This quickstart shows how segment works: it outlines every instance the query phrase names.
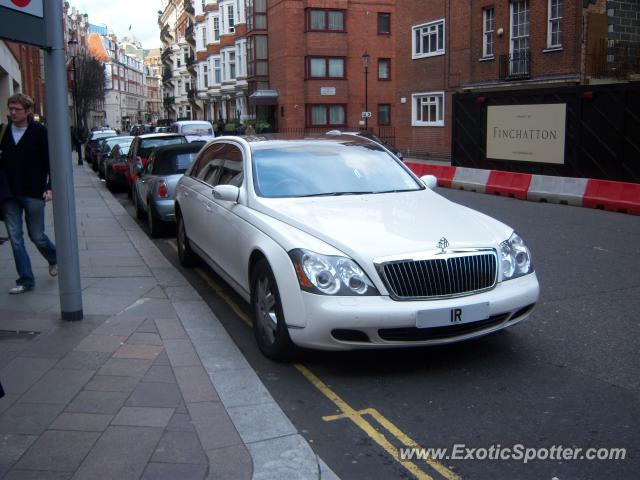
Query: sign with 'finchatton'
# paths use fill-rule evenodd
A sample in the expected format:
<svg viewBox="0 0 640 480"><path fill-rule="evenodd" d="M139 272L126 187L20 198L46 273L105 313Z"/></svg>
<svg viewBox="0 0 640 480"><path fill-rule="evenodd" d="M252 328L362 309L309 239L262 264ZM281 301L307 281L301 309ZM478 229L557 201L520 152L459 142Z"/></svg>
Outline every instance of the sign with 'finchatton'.
<svg viewBox="0 0 640 480"><path fill-rule="evenodd" d="M490 159L510 160L541 163L564 164L566 109L566 104L548 104L488 106L487 111L486 156Z"/></svg>

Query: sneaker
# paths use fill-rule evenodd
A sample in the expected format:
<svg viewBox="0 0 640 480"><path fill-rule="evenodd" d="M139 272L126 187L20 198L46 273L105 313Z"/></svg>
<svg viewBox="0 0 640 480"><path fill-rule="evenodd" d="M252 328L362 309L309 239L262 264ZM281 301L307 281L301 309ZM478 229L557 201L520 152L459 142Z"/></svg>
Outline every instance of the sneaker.
<svg viewBox="0 0 640 480"><path fill-rule="evenodd" d="M30 288L28 288L23 285L15 285L17 286L13 287L9 290L9 294L22 294L32 289Z"/></svg>
<svg viewBox="0 0 640 480"><path fill-rule="evenodd" d="M54 265L49 265L49 275L53 277L57 276L58 274L58 268L57 264L52 264Z"/></svg>

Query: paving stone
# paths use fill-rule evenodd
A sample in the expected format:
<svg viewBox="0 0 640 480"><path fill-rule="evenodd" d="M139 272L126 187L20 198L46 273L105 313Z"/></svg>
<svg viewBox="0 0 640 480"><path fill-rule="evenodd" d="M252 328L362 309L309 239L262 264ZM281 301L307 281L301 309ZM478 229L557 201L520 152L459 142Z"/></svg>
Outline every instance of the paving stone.
<svg viewBox="0 0 640 480"><path fill-rule="evenodd" d="M97 371L98 375L111 375L120 376L143 377L146 372L153 363L151 360L133 359L111 358Z"/></svg>
<svg viewBox="0 0 640 480"><path fill-rule="evenodd" d="M207 470L207 465L197 464L178 464L156 463L149 463L142 477L142 480L174 480L178 479L183 480L204 480Z"/></svg>
<svg viewBox="0 0 640 480"><path fill-rule="evenodd" d="M115 479L122 480L135 480L139 479L161 436L162 428L125 427L112 426L103 434L82 463L73 480Z"/></svg>
<svg viewBox="0 0 640 480"><path fill-rule="evenodd" d="M167 297L162 287L158 286L146 293L145 292L145 297L155 299L167 299Z"/></svg>
<svg viewBox="0 0 640 480"><path fill-rule="evenodd" d="M190 286L177 286L175 287L169 287L165 288L165 292L168 298L173 302L200 300L201 298L200 296L194 288Z"/></svg>
<svg viewBox="0 0 640 480"><path fill-rule="evenodd" d="M154 361L152 365L162 365L169 366L170 364L169 358L166 352L166 350L163 350Z"/></svg>
<svg viewBox="0 0 640 480"><path fill-rule="evenodd" d="M242 442L238 433L226 412L223 405L219 402L203 402L187 404L187 408L195 426L205 451L235 445L240 445Z"/></svg>
<svg viewBox="0 0 640 480"><path fill-rule="evenodd" d="M14 394L5 394L5 396L1 398L0 399L0 414L1 414L13 405L20 397L20 395Z"/></svg>
<svg viewBox="0 0 640 480"><path fill-rule="evenodd" d="M206 464L208 460L198 438L198 435L194 432L165 432L162 437L151 459L152 462L179 463Z"/></svg>
<svg viewBox="0 0 640 480"><path fill-rule="evenodd" d="M257 480L293 478L319 478L319 468L317 458L307 442L301 435L296 434L267 440L245 445L250 452L254 468L253 479Z"/></svg>
<svg viewBox="0 0 640 480"><path fill-rule="evenodd" d="M287 477L280 477L276 476L270 477L253 477L253 463L250 453L244 445L237 445L208 451L206 452L209 459L209 464L213 466L208 478L212 480L249 480L253 478L264 480L270 479L295 478L307 478L294 475ZM307 477L310 478L319 478L317 477Z"/></svg>
<svg viewBox="0 0 640 480"><path fill-rule="evenodd" d="M172 267L170 268L152 268L151 270L160 285L164 287L173 286L188 286L189 284L182 274L174 268Z"/></svg>
<svg viewBox="0 0 640 480"><path fill-rule="evenodd" d="M189 338L187 334L179 320L176 318L174 319L156 319L155 322L163 341L170 339L187 339Z"/></svg>
<svg viewBox="0 0 640 480"><path fill-rule="evenodd" d="M55 365L58 360L50 358L34 358L18 357L12 359L5 367L0 370L0 377L4 389L7 394L23 394L50 369Z"/></svg>
<svg viewBox="0 0 640 480"><path fill-rule="evenodd" d="M51 425L49 429L56 430L94 431L100 432L105 430L109 425L114 415L104 414L72 413L67 413L63 412Z"/></svg>
<svg viewBox="0 0 640 480"><path fill-rule="evenodd" d="M127 314L136 315L148 318L155 318L157 326L158 324L158 320L163 319L172 319L170 320L178 319L171 303L169 300L145 298L141 298L125 309Z"/></svg>
<svg viewBox="0 0 640 480"><path fill-rule="evenodd" d="M133 391L138 383L138 377L129 377L106 375L95 375L91 381L85 385L84 390L99 391L110 391L125 392L129 393Z"/></svg>
<svg viewBox="0 0 640 480"><path fill-rule="evenodd" d="M73 401L66 407L65 411L69 412L82 413L115 414L122 406L130 393L124 392L87 391L85 390L79 393Z"/></svg>
<svg viewBox="0 0 640 480"><path fill-rule="evenodd" d="M0 434L0 464L11 464L17 461L30 446L36 441L38 437L34 435L24 435Z"/></svg>
<svg viewBox="0 0 640 480"><path fill-rule="evenodd" d="M211 383L209 376L201 365L189 367L174 367L174 372L184 399L186 403L194 402L217 401L219 398Z"/></svg>
<svg viewBox="0 0 640 480"><path fill-rule="evenodd" d="M174 412L174 408L137 407L123 407L113 420L111 425L117 425L143 427L156 427L165 428L168 424Z"/></svg>
<svg viewBox="0 0 640 480"><path fill-rule="evenodd" d="M138 331L131 335L126 342L127 344L138 345L153 345L162 346L163 344L159 334L150 332L142 332Z"/></svg>
<svg viewBox="0 0 640 480"><path fill-rule="evenodd" d="M191 420L190 416L186 413L174 413L171 419L166 428L167 431L195 432L195 428Z"/></svg>
<svg viewBox="0 0 640 480"><path fill-rule="evenodd" d="M152 365L145 375L142 380L142 382L148 382L171 383L176 383L176 379L174 375L173 370L169 365Z"/></svg>
<svg viewBox="0 0 640 480"><path fill-rule="evenodd" d="M180 366L197 366L202 364L190 340L184 339L164 339L165 348L169 357L171 364L174 368Z"/></svg>
<svg viewBox="0 0 640 480"><path fill-rule="evenodd" d="M115 316L108 319L99 327L92 332L97 335L109 335L130 336L141 324L146 318L142 317L122 314L124 315Z"/></svg>
<svg viewBox="0 0 640 480"><path fill-rule="evenodd" d="M73 477L73 472L58 472L38 470L23 470L13 469L3 477L3 480L69 480Z"/></svg>
<svg viewBox="0 0 640 480"><path fill-rule="evenodd" d="M127 337L123 336L109 335L94 335L92 334L83 339L74 350L78 351L93 352L114 352L123 344Z"/></svg>
<svg viewBox="0 0 640 480"><path fill-rule="evenodd" d="M63 409L64 405L58 404L15 403L0 416L0 433L5 433L35 435L39 435L47 428Z"/></svg>
<svg viewBox="0 0 640 480"><path fill-rule="evenodd" d="M53 369L48 372L22 397L22 401L30 403L42 403L67 404L93 376L94 372L87 370L73 370Z"/></svg>
<svg viewBox="0 0 640 480"><path fill-rule="evenodd" d="M117 351L114 352L113 357L116 358L145 359L154 360L159 354L163 350L163 346L133 344L125 344L120 346Z"/></svg>
<svg viewBox="0 0 640 480"><path fill-rule="evenodd" d="M58 362L55 367L59 369L98 370L111 356L111 352L91 352L71 351L60 360Z"/></svg>
<svg viewBox="0 0 640 480"><path fill-rule="evenodd" d="M227 408L236 406L251 405L262 403L272 402L273 398L252 368L227 370L212 373L211 375L216 391Z"/></svg>
<svg viewBox="0 0 640 480"><path fill-rule="evenodd" d="M182 399L179 405L176 409L176 413L179 413L188 414L188 411L185 403Z"/></svg>
<svg viewBox="0 0 640 480"><path fill-rule="evenodd" d="M147 383L143 382L138 384L126 402L126 406L159 407L167 407L176 408L182 399L180 391L177 384L167 383Z"/></svg>
<svg viewBox="0 0 640 480"><path fill-rule="evenodd" d="M75 471L100 435L96 432L50 431L46 431L21 458L15 467L19 469L37 469L57 471Z"/></svg>
<svg viewBox="0 0 640 480"><path fill-rule="evenodd" d="M146 319L136 330L136 332L145 333L158 333L158 332L157 328L153 319ZM151 297L149 298L154 298L147 294L146 296ZM160 287L155 287L158 288Z"/></svg>
<svg viewBox="0 0 640 480"><path fill-rule="evenodd" d="M244 442L247 443L265 440L272 438L295 434L297 431L289 419L275 402L271 402L254 405L228 408L227 411Z"/></svg>

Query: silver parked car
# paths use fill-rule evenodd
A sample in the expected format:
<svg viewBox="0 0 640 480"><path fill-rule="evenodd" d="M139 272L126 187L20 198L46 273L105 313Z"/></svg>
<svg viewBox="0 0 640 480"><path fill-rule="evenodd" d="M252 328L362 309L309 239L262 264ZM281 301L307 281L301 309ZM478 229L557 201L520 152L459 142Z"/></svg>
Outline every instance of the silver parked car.
<svg viewBox="0 0 640 480"><path fill-rule="evenodd" d="M180 178L191 164L205 142L191 142L191 143L172 145L157 148L152 152L146 165L138 174L134 187L132 196L137 218L142 219L147 219L151 236L155 237L161 234L166 224L175 220L174 209L174 196L175 186Z"/></svg>

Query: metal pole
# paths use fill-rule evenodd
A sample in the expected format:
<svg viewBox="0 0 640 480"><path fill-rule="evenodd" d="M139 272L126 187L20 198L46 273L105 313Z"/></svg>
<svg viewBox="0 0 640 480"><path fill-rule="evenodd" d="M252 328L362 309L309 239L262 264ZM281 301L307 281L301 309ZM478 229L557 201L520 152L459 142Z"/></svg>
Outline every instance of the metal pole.
<svg viewBox="0 0 640 480"><path fill-rule="evenodd" d="M44 15L47 34L47 43L49 47L45 49L45 72L46 84L45 89L48 113L49 149L51 165L51 177L53 193L53 209L58 262L59 266L59 293L62 320L82 320L83 314L78 251L78 244L72 167L67 98L66 73L64 54L64 39L62 27L63 10L61 1L44 1Z"/></svg>
<svg viewBox="0 0 640 480"><path fill-rule="evenodd" d="M367 116L365 116L365 130L369 131L368 130L368 111L369 113L368 106L368 65L365 65L365 112L367 112Z"/></svg>
<svg viewBox="0 0 640 480"><path fill-rule="evenodd" d="M78 97L77 92L77 85L76 62L76 54L72 57L73 91L72 89L73 95L74 111L76 134L76 141L80 140L79 139L80 133L80 128L79 115L77 101ZM82 153L80 148L77 153L78 155L78 165L83 165Z"/></svg>

